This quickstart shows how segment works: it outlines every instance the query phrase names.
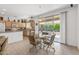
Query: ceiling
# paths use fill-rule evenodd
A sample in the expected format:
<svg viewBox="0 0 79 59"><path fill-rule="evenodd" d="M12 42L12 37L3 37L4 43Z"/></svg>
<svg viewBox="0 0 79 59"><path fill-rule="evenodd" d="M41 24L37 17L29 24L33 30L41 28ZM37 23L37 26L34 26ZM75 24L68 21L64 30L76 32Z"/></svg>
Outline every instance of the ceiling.
<svg viewBox="0 0 79 59"><path fill-rule="evenodd" d="M61 7L65 6L65 4L0 4L0 15L12 17L11 16L15 17L14 16L18 17L22 17L35 16L46 12L54 10Z"/></svg>

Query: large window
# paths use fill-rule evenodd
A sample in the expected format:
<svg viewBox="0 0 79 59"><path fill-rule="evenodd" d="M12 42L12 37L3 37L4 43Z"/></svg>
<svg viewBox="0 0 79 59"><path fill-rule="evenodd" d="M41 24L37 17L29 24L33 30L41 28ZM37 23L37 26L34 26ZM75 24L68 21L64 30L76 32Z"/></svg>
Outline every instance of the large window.
<svg viewBox="0 0 79 59"><path fill-rule="evenodd" d="M54 21L44 22L41 22L39 26L39 30L48 31L54 31L59 32L60 30L60 21L58 20Z"/></svg>

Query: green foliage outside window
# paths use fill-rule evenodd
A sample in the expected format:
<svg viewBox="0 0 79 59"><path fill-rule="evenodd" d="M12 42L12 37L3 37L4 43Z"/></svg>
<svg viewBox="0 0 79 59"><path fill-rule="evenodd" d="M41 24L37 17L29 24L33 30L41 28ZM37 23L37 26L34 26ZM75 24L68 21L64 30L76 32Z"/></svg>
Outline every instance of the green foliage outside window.
<svg viewBox="0 0 79 59"><path fill-rule="evenodd" d="M58 31L59 33L60 29L60 24L56 23L58 24L54 24L54 31Z"/></svg>
<svg viewBox="0 0 79 59"><path fill-rule="evenodd" d="M40 25L40 28L45 31L54 31L59 32L60 30L60 23L50 24L49 23L47 24Z"/></svg>

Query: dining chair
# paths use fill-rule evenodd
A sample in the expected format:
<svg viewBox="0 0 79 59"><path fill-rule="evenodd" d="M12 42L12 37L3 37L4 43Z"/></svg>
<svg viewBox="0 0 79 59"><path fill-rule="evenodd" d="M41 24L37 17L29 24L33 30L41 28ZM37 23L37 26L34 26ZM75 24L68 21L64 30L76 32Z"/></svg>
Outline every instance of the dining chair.
<svg viewBox="0 0 79 59"><path fill-rule="evenodd" d="M54 41L55 37L56 34L53 34L53 36L52 34L50 38L45 38L47 39L43 41L44 45L45 48L47 45L46 51L50 46L53 50L54 48L54 52L55 52L55 48L51 46L54 45Z"/></svg>
<svg viewBox="0 0 79 59"><path fill-rule="evenodd" d="M39 41L37 36L35 36L34 32L30 34L33 34L29 36L29 40L31 45L32 43L33 47L37 48L37 47L40 43L40 39Z"/></svg>
<svg viewBox="0 0 79 59"><path fill-rule="evenodd" d="M0 36L0 54L2 54L6 46L8 40L9 39L4 37L6 36Z"/></svg>

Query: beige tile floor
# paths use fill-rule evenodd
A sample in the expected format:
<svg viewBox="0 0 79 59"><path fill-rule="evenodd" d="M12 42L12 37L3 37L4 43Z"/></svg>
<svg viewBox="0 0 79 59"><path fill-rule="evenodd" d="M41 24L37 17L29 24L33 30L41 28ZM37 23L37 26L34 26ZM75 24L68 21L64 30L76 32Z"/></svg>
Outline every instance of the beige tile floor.
<svg viewBox="0 0 79 59"><path fill-rule="evenodd" d="M6 47L2 53L4 55L79 55L79 50L76 49L78 48L72 47L58 43L55 42L54 44L55 48L55 54L54 52L51 48L49 52L49 50L47 51L43 49L37 49L32 46L29 42L28 38L24 38L24 40L14 43L10 44L7 44Z"/></svg>

